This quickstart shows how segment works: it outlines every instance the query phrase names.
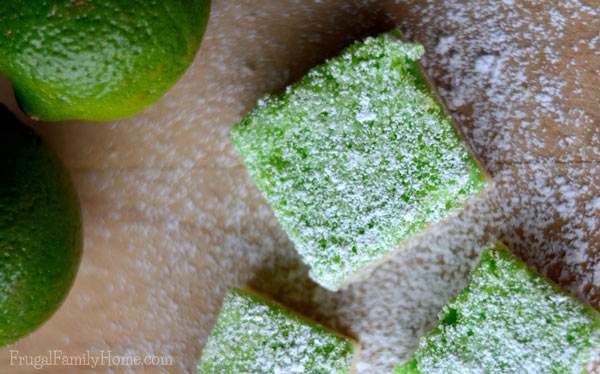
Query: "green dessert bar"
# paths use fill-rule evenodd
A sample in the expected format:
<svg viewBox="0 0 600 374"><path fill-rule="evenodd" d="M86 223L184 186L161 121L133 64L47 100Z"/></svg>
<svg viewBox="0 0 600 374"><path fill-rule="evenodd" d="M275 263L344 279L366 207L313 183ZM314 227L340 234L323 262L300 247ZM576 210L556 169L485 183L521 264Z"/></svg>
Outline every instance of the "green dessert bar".
<svg viewBox="0 0 600 374"><path fill-rule="evenodd" d="M203 352L198 368L198 374L227 373L249 373L253 374L268 373L352 373L355 359L358 354L358 345L352 341L294 314L277 304L251 292L232 288L226 296L217 322Z"/></svg>
<svg viewBox="0 0 600 374"><path fill-rule="evenodd" d="M311 277L327 289L336 290L357 279L360 274L382 260L405 239L442 220L464 205L465 200L485 189L490 180L469 151L425 77L417 61L425 51L421 45L402 42L396 33L389 33L351 45L339 56L314 69L280 96L269 96L261 100L257 108L232 129L232 141L242 156L249 172L271 205L277 217L310 270Z"/></svg>
<svg viewBox="0 0 600 374"><path fill-rule="evenodd" d="M600 316L596 310L567 295L548 279L539 276L513 255L500 243L496 248L486 250L479 265L473 270L468 287L444 308L440 315L440 323L429 335L422 340L413 359L395 371L399 374L441 373L582 373L600 351Z"/></svg>

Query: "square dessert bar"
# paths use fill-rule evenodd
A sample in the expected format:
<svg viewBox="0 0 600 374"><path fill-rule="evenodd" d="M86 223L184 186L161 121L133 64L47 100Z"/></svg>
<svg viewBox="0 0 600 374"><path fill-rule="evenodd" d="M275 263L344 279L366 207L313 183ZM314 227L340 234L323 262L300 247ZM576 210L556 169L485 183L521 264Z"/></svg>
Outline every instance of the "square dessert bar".
<svg viewBox="0 0 600 374"><path fill-rule="evenodd" d="M513 255L502 244L493 249L486 250L479 265L473 271L467 288L445 307L441 313L439 326L422 340L413 359L397 370L397 374L438 373L582 373L600 351L600 314L594 309L567 295L548 279L539 276Z"/></svg>
<svg viewBox="0 0 600 374"><path fill-rule="evenodd" d="M226 296L217 322L203 352L198 368L198 374L243 373L253 374L268 373L329 373L334 374L353 373L354 360L358 355L358 344L290 312L277 304L251 292L232 288Z"/></svg>
<svg viewBox="0 0 600 374"><path fill-rule="evenodd" d="M260 101L258 107L233 128L232 138L250 173L272 206L277 217L310 269L311 277L327 289L336 290L355 279L360 272L380 261L408 237L445 218L488 185L488 179L453 126L443 106L434 94L417 61L425 51L421 45L402 42L394 32L353 44L339 56L314 69L279 96L269 96Z"/></svg>

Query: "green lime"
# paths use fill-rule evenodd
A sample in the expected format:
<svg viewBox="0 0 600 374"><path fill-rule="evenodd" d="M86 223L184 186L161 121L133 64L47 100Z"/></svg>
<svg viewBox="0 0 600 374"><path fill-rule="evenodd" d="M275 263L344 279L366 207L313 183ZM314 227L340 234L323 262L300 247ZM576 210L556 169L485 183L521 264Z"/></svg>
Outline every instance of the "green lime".
<svg viewBox="0 0 600 374"><path fill-rule="evenodd" d="M0 4L0 70L12 81L17 98L22 108L33 118L49 121L57 121L75 119L96 121L122 119L133 115L155 102L176 82L190 65L200 45L210 10L210 0L3 0Z"/></svg>
<svg viewBox="0 0 600 374"><path fill-rule="evenodd" d="M82 230L79 201L66 171L59 161L36 134L28 127L22 124L4 107L0 105L0 118L2 122L0 129L0 346L11 343L33 331L50 317L58 308L67 294L73 282L80 262L82 242Z"/></svg>

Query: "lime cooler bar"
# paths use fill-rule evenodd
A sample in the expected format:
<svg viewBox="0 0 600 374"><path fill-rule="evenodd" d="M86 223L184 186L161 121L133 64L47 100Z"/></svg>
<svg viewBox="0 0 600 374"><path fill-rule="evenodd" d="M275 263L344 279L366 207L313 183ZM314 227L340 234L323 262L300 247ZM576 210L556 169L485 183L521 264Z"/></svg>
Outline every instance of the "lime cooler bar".
<svg viewBox="0 0 600 374"><path fill-rule="evenodd" d="M490 182L453 126L444 108L430 87L417 62L424 52L422 45L401 42L396 33L389 33L352 45L339 56L314 69L279 96L268 96L260 101L258 107L232 129L233 142L242 156L249 172L273 208L274 212L310 270L311 277L327 289L335 290L358 278L360 273L381 261L404 240L447 217L463 206L466 200L482 191Z"/></svg>
<svg viewBox="0 0 600 374"><path fill-rule="evenodd" d="M397 374L466 373L584 373L586 367L600 351L600 316L596 310L567 295L548 279L539 276L513 255L501 244L495 248L486 250L480 263L472 272L469 286L442 310L438 327L422 340L413 359L397 370Z"/></svg>
<svg viewBox="0 0 600 374"><path fill-rule="evenodd" d="M325 373L338 374L353 373L354 362L359 350L358 345L348 338L343 337L290 312L277 304L251 292L232 288L226 296L217 322L204 350L198 366L198 374L237 373Z"/></svg>

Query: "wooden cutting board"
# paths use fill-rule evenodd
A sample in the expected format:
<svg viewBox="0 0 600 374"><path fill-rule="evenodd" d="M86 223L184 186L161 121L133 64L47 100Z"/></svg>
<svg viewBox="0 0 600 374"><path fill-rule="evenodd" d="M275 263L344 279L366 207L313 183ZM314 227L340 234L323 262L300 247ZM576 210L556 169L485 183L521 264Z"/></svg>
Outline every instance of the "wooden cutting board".
<svg viewBox="0 0 600 374"><path fill-rule="evenodd" d="M104 356L105 363L95 369L102 372L192 372L213 323L224 292L231 285L248 284L323 323L359 338L365 348L358 372L379 373L406 359L416 347L417 339L431 327L442 304L461 289L483 243L500 237L534 267L560 282L564 288L598 308L600 303L600 20L598 0L542 1L485 0L393 1L227 1L215 0L205 40L192 68L158 104L129 120L111 123L33 123L70 168L81 198L85 228L84 256L74 288L58 313L37 332L0 352L0 372L32 372L32 366L19 366L17 357L48 355L49 349L64 357ZM464 214L427 236L427 243L411 243L364 282L334 295L313 285L270 210L247 175L229 141L229 130L265 93L276 92L353 41L398 26L409 39L421 42L428 48L424 64L465 136L496 180L496 190L468 207ZM149 356L168 365L127 366L106 364L109 355L112 360ZM89 365L58 365L45 367L45 373L94 372ZM0 99L16 110L8 82L2 79Z"/></svg>

